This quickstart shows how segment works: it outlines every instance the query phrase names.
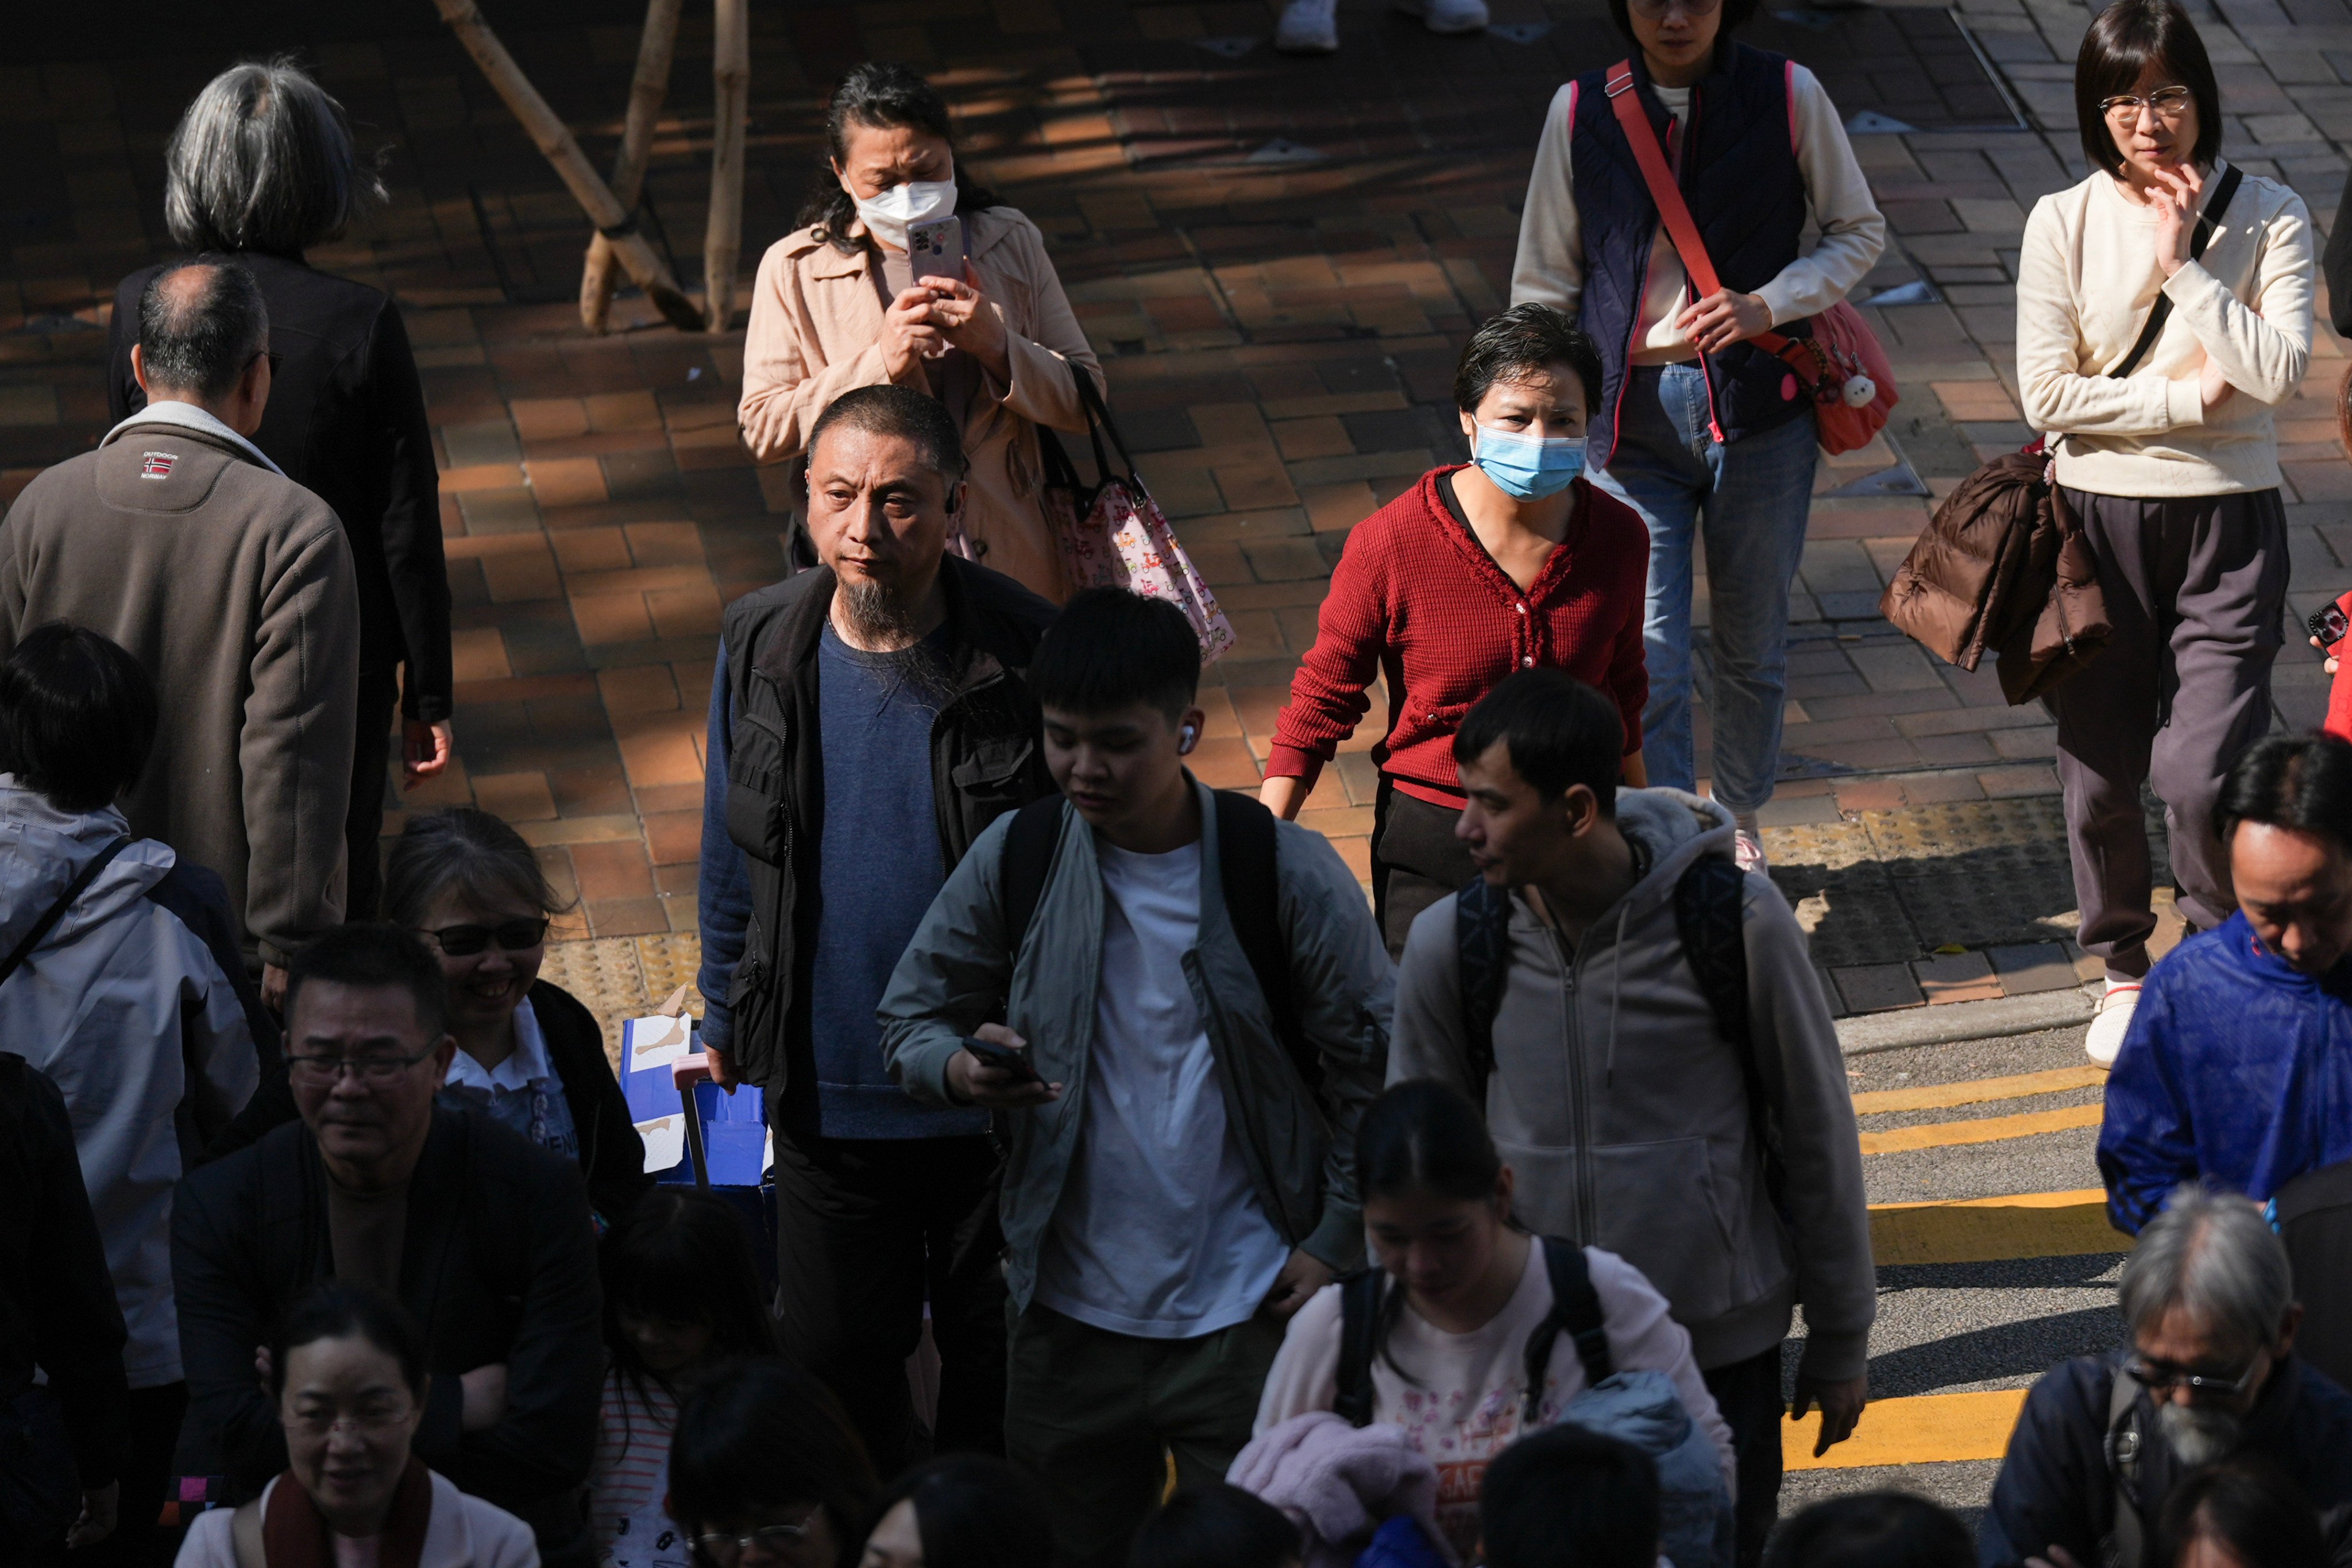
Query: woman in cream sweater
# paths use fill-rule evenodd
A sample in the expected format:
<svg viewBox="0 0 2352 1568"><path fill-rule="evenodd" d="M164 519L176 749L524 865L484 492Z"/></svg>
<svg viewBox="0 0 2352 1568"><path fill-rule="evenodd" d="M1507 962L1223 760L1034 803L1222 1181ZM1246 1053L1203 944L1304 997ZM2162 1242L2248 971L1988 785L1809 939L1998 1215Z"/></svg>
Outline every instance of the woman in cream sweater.
<svg viewBox="0 0 2352 1568"><path fill-rule="evenodd" d="M2075 102L2091 176L2037 203L2025 229L2017 289L2019 382L2027 421L2050 436L2057 481L2094 547L2114 639L2094 662L2051 695L2084 948L2105 962L2108 992L2086 1041L2094 1060L2111 1062L2129 1024L2155 924L2139 791L2145 781L2166 804L2179 910L2194 930L2217 926L2234 910L2226 851L2210 827L2210 809L2229 764L2265 731L2289 567L2273 410L2299 386L2312 342L2314 257L2309 214L2293 190L2221 160L2221 105L2205 47L2177 0L2116 0L2092 23L2077 57ZM2165 312L2152 342L2132 359L2155 311ZM2209 229L2200 258L2189 255L2200 226Z"/></svg>

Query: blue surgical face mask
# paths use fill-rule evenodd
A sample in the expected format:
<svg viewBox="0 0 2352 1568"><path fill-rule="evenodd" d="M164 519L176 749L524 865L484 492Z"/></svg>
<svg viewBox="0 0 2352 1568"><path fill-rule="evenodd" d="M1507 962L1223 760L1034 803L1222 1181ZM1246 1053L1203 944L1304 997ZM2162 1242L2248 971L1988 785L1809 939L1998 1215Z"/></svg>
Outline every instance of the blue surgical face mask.
<svg viewBox="0 0 2352 1568"><path fill-rule="evenodd" d="M1475 428L1474 461L1498 488L1518 500L1542 499L1561 491L1585 470L1585 440L1584 437L1537 437L1479 425Z"/></svg>

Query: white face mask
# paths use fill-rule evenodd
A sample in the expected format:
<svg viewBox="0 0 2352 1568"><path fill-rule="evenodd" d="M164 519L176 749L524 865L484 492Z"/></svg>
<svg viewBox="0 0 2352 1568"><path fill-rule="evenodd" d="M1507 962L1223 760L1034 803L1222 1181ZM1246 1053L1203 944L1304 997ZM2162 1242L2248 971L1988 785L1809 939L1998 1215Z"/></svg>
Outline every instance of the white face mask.
<svg viewBox="0 0 2352 1568"><path fill-rule="evenodd" d="M945 181L921 181L902 183L870 199L856 199L856 211L868 227L879 239L902 251L907 248L910 226L954 215L957 191L952 179Z"/></svg>

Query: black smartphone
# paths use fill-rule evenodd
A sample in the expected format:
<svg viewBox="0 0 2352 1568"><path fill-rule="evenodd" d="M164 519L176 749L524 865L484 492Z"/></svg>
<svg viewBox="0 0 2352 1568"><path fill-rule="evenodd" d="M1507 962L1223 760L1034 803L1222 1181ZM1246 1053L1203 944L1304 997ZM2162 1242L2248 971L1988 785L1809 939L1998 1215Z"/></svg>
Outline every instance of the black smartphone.
<svg viewBox="0 0 2352 1568"><path fill-rule="evenodd" d="M2331 650L2352 632L2352 622L2339 604L2331 603L2308 617L2306 625L2310 635L2319 642L2324 649Z"/></svg>
<svg viewBox="0 0 2352 1568"><path fill-rule="evenodd" d="M985 1064L1012 1073L1023 1082L1039 1082L1041 1079L1029 1060L1025 1050L967 1036L961 1042L962 1047Z"/></svg>

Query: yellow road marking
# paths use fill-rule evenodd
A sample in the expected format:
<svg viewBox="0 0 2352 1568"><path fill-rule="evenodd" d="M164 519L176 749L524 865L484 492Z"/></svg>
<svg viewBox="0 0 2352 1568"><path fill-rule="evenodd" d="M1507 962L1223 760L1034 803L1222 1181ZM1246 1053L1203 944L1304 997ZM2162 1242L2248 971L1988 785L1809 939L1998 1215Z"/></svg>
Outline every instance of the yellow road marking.
<svg viewBox="0 0 2352 1568"><path fill-rule="evenodd" d="M1864 1131L1860 1136L1861 1152L1866 1155L1996 1142L2021 1138L2063 1130L2098 1125L2103 1119L2104 1106L2095 1104L2037 1112L1948 1121L1885 1131Z"/></svg>
<svg viewBox="0 0 2352 1568"><path fill-rule="evenodd" d="M1800 1421L1782 1424L1784 1467L1790 1470L1862 1468L2000 1458L2027 1394L2024 1389L1924 1395L1873 1401L1866 1405L1853 1436L1817 1459L1812 1453L1821 1421L1817 1410Z"/></svg>
<svg viewBox="0 0 2352 1568"><path fill-rule="evenodd" d="M2105 1068L2085 1065L2026 1074L1898 1089L1858 1093L1852 1097L1856 1115L1930 1110L2102 1086L2107 1076Z"/></svg>
<svg viewBox="0 0 2352 1568"><path fill-rule="evenodd" d="M1869 1213L1874 1260L1878 1265L1983 1262L2007 1259L2116 1253L2129 1250L2130 1238L2110 1227L2103 1189L2084 1189L1955 1201L1873 1205Z"/></svg>

